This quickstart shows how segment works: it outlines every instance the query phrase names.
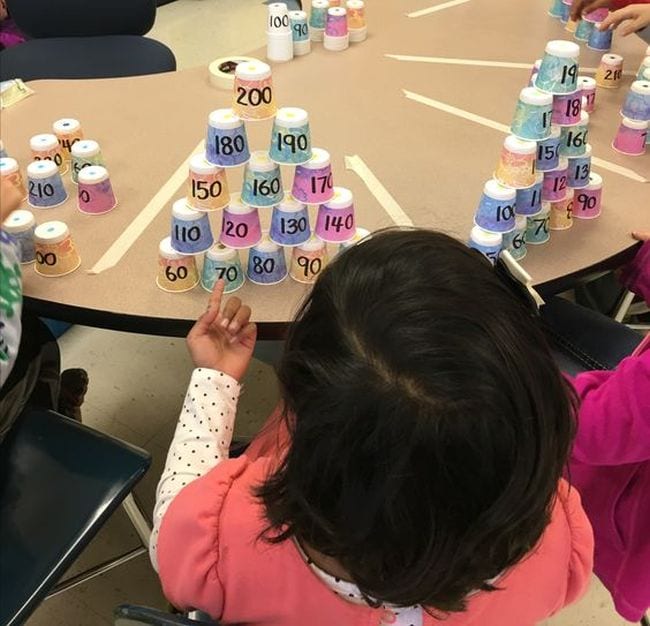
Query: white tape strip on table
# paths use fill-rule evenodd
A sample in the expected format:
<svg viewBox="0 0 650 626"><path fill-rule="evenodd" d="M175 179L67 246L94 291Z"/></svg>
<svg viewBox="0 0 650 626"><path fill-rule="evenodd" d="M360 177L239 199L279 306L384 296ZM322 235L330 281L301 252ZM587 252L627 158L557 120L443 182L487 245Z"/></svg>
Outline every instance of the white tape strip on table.
<svg viewBox="0 0 650 626"><path fill-rule="evenodd" d="M362 180L376 199L396 225L403 226L413 226L413 222L393 197L358 155L345 156L345 165L346 169L354 171Z"/></svg>
<svg viewBox="0 0 650 626"><path fill-rule="evenodd" d="M87 274L98 274L115 266L122 258L162 209L171 199L186 179L188 175L189 161L196 153L204 150L204 139L193 149L190 154L117 239L113 243L92 268L87 270Z"/></svg>
<svg viewBox="0 0 650 626"><path fill-rule="evenodd" d="M471 0L450 0L450 1L424 9L409 13L405 15L410 18L415 18L424 16L440 11L460 5L468 2Z"/></svg>
<svg viewBox="0 0 650 626"><path fill-rule="evenodd" d="M388 58L405 62L410 62L434 64L487 67L498 68L521 69L532 70L532 63L509 62L490 60L468 59L436 57L390 54L384 54ZM587 67L580 67L580 73L588 73L592 74L597 72L597 68ZM635 71L624 71L623 75L636 75Z"/></svg>
<svg viewBox="0 0 650 626"><path fill-rule="evenodd" d="M470 112L464 110L410 91L403 89L402 91L407 98L425 105L459 117L505 133L510 135L510 127L506 125ZM635 181L645 183L650 182L632 170L597 157L592 157L592 164Z"/></svg>

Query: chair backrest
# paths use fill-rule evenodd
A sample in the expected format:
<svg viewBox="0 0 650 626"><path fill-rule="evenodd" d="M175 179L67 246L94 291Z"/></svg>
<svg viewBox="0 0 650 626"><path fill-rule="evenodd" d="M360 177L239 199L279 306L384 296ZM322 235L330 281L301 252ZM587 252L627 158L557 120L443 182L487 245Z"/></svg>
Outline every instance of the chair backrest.
<svg viewBox="0 0 650 626"><path fill-rule="evenodd" d="M150 464L150 455L145 451L93 430L53 412L32 410L22 414L0 447L0 536L2 543L0 558L0 625L11 626L23 623L145 473Z"/></svg>
<svg viewBox="0 0 650 626"><path fill-rule="evenodd" d="M182 615L172 614L147 607L124 604L116 608L114 612L114 626L218 626L217 622L205 620L198 621Z"/></svg>
<svg viewBox="0 0 650 626"><path fill-rule="evenodd" d="M156 0L8 0L7 4L12 18L20 29L31 38L120 35L143 35L150 30L155 20L156 8Z"/></svg>

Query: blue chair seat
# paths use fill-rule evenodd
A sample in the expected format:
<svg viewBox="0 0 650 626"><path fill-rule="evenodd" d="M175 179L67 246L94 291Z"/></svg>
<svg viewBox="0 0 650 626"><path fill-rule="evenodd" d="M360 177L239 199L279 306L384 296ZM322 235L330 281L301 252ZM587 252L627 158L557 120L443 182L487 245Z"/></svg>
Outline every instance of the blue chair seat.
<svg viewBox="0 0 650 626"><path fill-rule="evenodd" d="M74 37L33 39L0 52L0 80L19 78L25 81L40 79L62 79L107 78L153 74L176 70L175 57L169 48L158 41L137 35L112 35L97 37Z"/></svg>
<svg viewBox="0 0 650 626"><path fill-rule="evenodd" d="M30 615L148 469L151 459L147 452L88 428L79 423L49 411L31 410L22 415L0 447L0 537L3 545L0 554L0 624L7 626L22 624Z"/></svg>

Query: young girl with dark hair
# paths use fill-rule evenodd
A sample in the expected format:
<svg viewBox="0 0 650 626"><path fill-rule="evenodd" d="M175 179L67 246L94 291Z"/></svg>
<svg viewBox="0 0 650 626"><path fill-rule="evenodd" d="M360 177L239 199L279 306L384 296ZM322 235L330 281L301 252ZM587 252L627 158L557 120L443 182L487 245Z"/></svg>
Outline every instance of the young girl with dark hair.
<svg viewBox="0 0 650 626"><path fill-rule="evenodd" d="M199 608L225 623L287 626L432 625L532 626L578 598L587 586L592 565L592 534L577 493L561 477L576 429L572 391L553 361L533 305L518 295L481 255L447 236L421 229L382 232L341 254L319 278L291 328L279 372L283 407L241 458L227 459L240 384L255 345L255 326L249 322L250 310L234 297L220 310L222 285L218 285L209 308L187 338L196 366L157 494L151 553L167 596L178 608Z"/></svg>

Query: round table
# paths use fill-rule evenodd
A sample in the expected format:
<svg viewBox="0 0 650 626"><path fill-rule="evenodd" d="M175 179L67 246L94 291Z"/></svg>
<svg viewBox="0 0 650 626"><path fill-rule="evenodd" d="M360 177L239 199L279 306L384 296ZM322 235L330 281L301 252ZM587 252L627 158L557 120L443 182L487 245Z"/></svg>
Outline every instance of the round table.
<svg viewBox="0 0 650 626"><path fill-rule="evenodd" d="M372 230L393 225L394 220L356 172L346 169L344 157L357 154L414 225L439 229L466 240L483 184L492 175L520 88L526 85L532 62L542 56L547 39L571 38L560 22L548 16L546 1L470 0L417 18L405 14L432 6L433 0L368 3L369 38L344 52L329 52L317 43L310 54L273 67L276 98L280 106L299 106L309 111L313 144L331 152L335 184L353 190L358 225ZM3 112L3 137L6 148L25 168L30 159L29 137L50 130L53 121L64 116L81 120L86 136L100 142L119 203L115 211L93 218L76 211L76 189L67 175L65 183L71 198L55 209L34 209L38 223L55 218L67 222L82 256L82 268L67 276L55 279L39 277L30 266L24 268L25 305L39 314L87 325L163 335L182 335L205 308L207 293L200 287L178 295L161 291L155 284L158 242L170 232L171 201L184 195L184 183L172 185L150 222L114 266L92 275L89 271L152 200L188 158L205 134L209 111L230 105L231 93L210 86L207 67L143 77L105 80L33 81L34 95ZM590 139L595 156L610 163L610 169L593 166L604 177L604 209L600 219L576 222L569 231L553 232L549 244L532 247L522 263L542 293L557 292L588 273L613 266L633 256L635 245L629 231L650 226L650 187L630 176L611 171L620 166L650 180L650 156L631 158L616 153L610 145L620 119L619 110L633 76L627 75L620 90L598 90L597 110L592 116ZM262 337L280 337L308 288L289 278L279 285L264 287L247 283L237 294L252 306ZM615 38L613 51L625 55L625 69L636 71L646 46L637 37ZM251 149L267 149L271 122L247 123ZM582 47L580 63L585 67L596 67L601 54ZM231 192L241 185L242 167L228 172ZM292 168L282 168L285 189L291 186ZM405 91L437 103L433 107L406 96ZM220 233L220 215L211 215L214 232ZM270 210L261 210L263 225L269 225ZM405 60L385 55L429 58ZM251 54L263 58L263 50Z"/></svg>

